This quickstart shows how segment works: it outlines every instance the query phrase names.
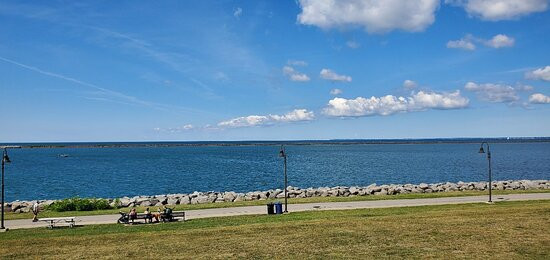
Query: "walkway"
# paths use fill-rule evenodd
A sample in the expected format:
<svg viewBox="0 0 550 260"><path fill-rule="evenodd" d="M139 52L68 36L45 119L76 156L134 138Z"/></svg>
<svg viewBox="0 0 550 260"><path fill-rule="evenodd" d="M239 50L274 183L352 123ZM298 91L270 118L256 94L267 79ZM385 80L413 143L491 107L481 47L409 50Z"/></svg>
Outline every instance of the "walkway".
<svg viewBox="0 0 550 260"><path fill-rule="evenodd" d="M404 207L413 206L437 205L452 204L475 203L482 203L487 201L488 196L469 196L465 197L451 197L420 199L407 199L387 200L365 201L343 202L308 203L302 204L288 204L288 212L294 212L314 210L340 210L351 209L374 208ZM186 219L192 219L244 215L251 215L266 214L266 206L246 206L244 207L220 208L211 209L191 210L186 211ZM531 193L523 194L497 195L493 196L493 201L514 201L537 200L550 200L550 193ZM116 215L107 215L85 216L77 217L77 225L108 224L114 224L120 215ZM28 218L23 220L10 220L5 222L5 226L10 229L46 227L46 223L40 222L33 222Z"/></svg>

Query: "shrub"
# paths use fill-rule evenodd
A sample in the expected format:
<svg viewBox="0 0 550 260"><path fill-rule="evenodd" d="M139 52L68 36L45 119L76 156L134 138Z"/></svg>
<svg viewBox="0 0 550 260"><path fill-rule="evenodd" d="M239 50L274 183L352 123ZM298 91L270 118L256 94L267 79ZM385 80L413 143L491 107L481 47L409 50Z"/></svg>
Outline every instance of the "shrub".
<svg viewBox="0 0 550 260"><path fill-rule="evenodd" d="M57 201L47 207L47 209L60 212L67 211L88 211L106 209L110 209L111 207L106 199L100 199L90 198L92 199L84 198L74 197Z"/></svg>

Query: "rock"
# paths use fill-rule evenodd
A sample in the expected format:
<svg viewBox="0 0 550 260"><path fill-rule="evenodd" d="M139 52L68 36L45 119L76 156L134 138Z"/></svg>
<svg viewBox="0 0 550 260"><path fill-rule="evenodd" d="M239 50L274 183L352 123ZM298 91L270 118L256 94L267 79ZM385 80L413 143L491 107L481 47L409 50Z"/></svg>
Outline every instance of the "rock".
<svg viewBox="0 0 550 260"><path fill-rule="evenodd" d="M373 195L388 195L387 190L383 189L381 191L373 193L375 194Z"/></svg>
<svg viewBox="0 0 550 260"><path fill-rule="evenodd" d="M167 205L175 205L179 204L180 200L174 197L171 197L167 199L166 202Z"/></svg>
<svg viewBox="0 0 550 260"><path fill-rule="evenodd" d="M237 196L238 195L234 192L226 192L223 197L224 199L224 201L233 202Z"/></svg>
<svg viewBox="0 0 550 260"><path fill-rule="evenodd" d="M236 197L233 202L235 202L244 201L245 195L241 193L238 193Z"/></svg>
<svg viewBox="0 0 550 260"><path fill-rule="evenodd" d="M429 188L429 185L425 183L422 183L418 185L418 188L424 190Z"/></svg>
<svg viewBox="0 0 550 260"><path fill-rule="evenodd" d="M191 198L188 196L184 196L180 198L179 203L180 204L185 204L183 205L190 204L191 204Z"/></svg>

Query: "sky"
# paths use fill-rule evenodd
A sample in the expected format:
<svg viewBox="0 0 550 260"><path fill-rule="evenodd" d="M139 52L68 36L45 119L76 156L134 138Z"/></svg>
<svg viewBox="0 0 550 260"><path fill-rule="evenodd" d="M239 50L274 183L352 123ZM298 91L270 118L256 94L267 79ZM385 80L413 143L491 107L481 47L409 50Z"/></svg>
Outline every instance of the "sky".
<svg viewBox="0 0 550 260"><path fill-rule="evenodd" d="M240 1L85 1L0 1L0 142L158 141L275 140L483 137L515 137L550 136L550 0L438 0Z"/></svg>

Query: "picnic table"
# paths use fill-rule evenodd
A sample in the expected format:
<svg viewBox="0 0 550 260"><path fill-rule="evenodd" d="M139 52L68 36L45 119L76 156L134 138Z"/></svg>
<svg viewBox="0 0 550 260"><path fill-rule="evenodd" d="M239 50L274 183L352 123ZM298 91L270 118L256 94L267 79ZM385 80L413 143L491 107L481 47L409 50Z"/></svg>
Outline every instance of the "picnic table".
<svg viewBox="0 0 550 260"><path fill-rule="evenodd" d="M76 217L58 217L54 218L41 218L37 220L40 221L48 223L48 228L54 228L56 224L63 223L68 224L70 228L74 227Z"/></svg>

